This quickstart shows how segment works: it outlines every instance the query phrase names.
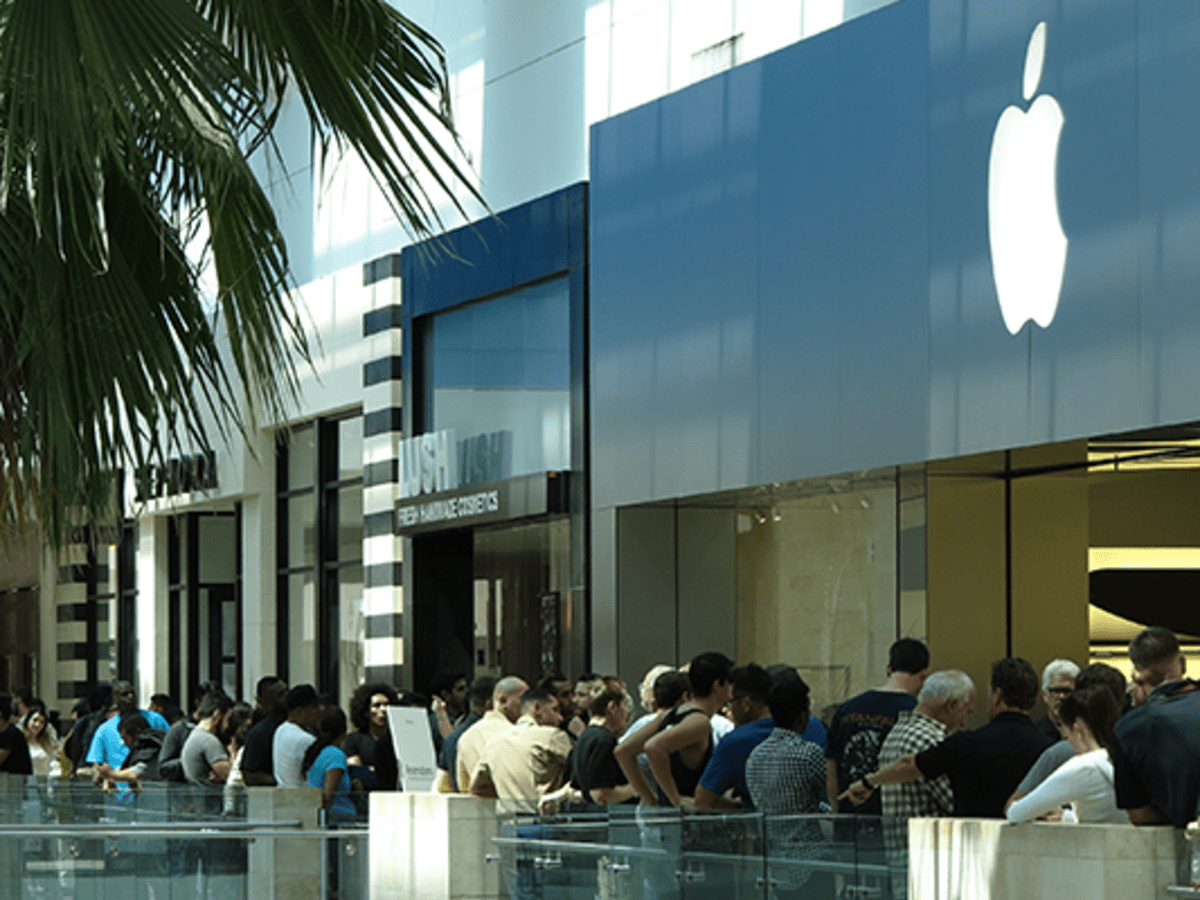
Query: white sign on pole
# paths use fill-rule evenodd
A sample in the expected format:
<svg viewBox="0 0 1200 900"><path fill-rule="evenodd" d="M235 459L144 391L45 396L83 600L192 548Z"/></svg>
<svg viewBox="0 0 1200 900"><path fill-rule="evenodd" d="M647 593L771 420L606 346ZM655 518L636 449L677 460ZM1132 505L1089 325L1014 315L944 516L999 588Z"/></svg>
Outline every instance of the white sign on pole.
<svg viewBox="0 0 1200 900"><path fill-rule="evenodd" d="M386 711L389 725L391 730L401 783L405 792L432 792L437 770L431 731L427 712L422 708L389 706Z"/></svg>

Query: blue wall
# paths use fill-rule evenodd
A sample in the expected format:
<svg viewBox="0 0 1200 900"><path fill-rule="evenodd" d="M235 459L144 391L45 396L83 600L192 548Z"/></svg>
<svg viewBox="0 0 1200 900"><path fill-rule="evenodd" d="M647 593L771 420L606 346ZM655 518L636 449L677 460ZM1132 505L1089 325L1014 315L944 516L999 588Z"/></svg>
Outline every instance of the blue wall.
<svg viewBox="0 0 1200 900"><path fill-rule="evenodd" d="M1200 85L1200 4L1185 0L905 0L593 127L590 210L593 503L595 508L1200 419ZM1066 115L1058 162L1059 207L1070 244L1058 314L1048 330L1031 323L1011 336L1000 317L988 245L987 170L993 131L1003 108L1021 100L1026 45L1037 22L1047 22L1047 60L1038 93L1054 95Z"/></svg>

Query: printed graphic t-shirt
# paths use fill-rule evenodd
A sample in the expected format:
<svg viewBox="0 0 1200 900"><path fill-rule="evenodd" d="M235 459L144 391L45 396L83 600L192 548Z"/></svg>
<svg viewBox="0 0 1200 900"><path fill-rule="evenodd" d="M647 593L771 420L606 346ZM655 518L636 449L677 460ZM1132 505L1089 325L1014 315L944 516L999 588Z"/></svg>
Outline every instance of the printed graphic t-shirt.
<svg viewBox="0 0 1200 900"><path fill-rule="evenodd" d="M907 693L872 689L848 700L837 710L830 727L825 757L836 761L839 792L843 791L853 782L877 768L879 752L888 733L895 724L900 712L915 708L917 700ZM838 812L854 812L873 815L882 815L880 795L877 790L864 805L856 806L847 800L838 802Z"/></svg>

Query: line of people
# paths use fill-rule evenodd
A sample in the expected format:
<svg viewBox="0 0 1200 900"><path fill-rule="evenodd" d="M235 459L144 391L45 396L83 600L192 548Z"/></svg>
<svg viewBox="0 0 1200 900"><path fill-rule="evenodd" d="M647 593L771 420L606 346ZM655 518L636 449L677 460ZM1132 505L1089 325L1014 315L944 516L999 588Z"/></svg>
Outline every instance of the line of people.
<svg viewBox="0 0 1200 900"><path fill-rule="evenodd" d="M76 719L58 757L65 773L89 776L120 794L154 779L196 784L310 786L322 788L327 809L353 815L352 788L397 787L396 760L385 716L389 704L426 706L439 765L437 787L551 811L563 803L757 809L775 813L854 812L885 816L889 847L901 844L902 821L915 815L1006 816L1013 821L1063 816L1089 822L1168 822L1180 826L1196 819L1200 782L1200 698L1173 633L1154 626L1143 631L1129 646L1134 669L1131 685L1111 666L1054 660L1039 677L1026 659L1004 658L993 663L987 697L989 723L974 731L963 730L977 702L976 685L961 670L930 671L929 651L922 642L904 638L891 645L885 682L840 704L827 726L811 713L809 689L793 666L736 665L722 653L702 653L681 669L660 664L648 672L638 692L646 713L630 725L633 701L620 679L588 673L575 680L552 674L532 687L520 677L478 677L469 685L460 673L440 674L431 687L432 701L377 683L360 685L350 700L350 718L306 684L291 687L275 676L258 681L254 707L231 700L217 684L203 685L192 714L167 725L168 699L156 694L150 709L140 709L131 684L117 682L95 710ZM47 736L45 708L30 698L13 705L0 694L0 771L33 771L35 755L49 773L56 738ZM1030 716L1040 691L1049 713L1036 723Z"/></svg>

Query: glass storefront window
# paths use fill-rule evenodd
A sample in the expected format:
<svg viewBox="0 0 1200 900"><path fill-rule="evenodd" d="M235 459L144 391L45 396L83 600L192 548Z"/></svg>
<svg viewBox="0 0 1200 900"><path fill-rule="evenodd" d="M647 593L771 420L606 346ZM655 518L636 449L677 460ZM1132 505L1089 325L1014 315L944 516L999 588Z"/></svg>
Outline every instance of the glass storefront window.
<svg viewBox="0 0 1200 900"><path fill-rule="evenodd" d="M362 610L363 472L363 418L358 414L339 419L325 419L294 428L289 438L278 441L278 613L281 626L278 650L281 673L292 683L308 683L343 700L365 677L362 649L365 633Z"/></svg>
<svg viewBox="0 0 1200 900"><path fill-rule="evenodd" d="M287 437L286 445L288 454L287 473L287 489L294 489L312 486L315 473L314 459L316 450L315 443L315 428L311 425L294 428Z"/></svg>
<svg viewBox="0 0 1200 900"><path fill-rule="evenodd" d="M338 549L337 558L342 561L362 559L363 519L362 485L339 489L336 494L338 533Z"/></svg>
<svg viewBox="0 0 1200 900"><path fill-rule="evenodd" d="M569 281L561 278L428 318L425 326L423 373L426 431L453 430L457 445L460 484L469 484L570 467L570 430Z"/></svg>
<svg viewBox="0 0 1200 900"><path fill-rule="evenodd" d="M340 568L337 572L339 618L339 645L338 658L340 687L343 698L348 697L358 685L365 681L365 663L364 654L366 634L362 600L363 594L363 574L361 565L348 565Z"/></svg>
<svg viewBox="0 0 1200 900"><path fill-rule="evenodd" d="M288 680L290 684L316 683L316 643L317 621L315 579L311 570L287 576L288 627Z"/></svg>
<svg viewBox="0 0 1200 900"><path fill-rule="evenodd" d="M288 542L288 560L290 567L309 566L315 564L315 497L310 493L291 497L287 500Z"/></svg>
<svg viewBox="0 0 1200 900"><path fill-rule="evenodd" d="M813 711L820 714L825 706L837 704L882 680L888 663L888 648L897 636L896 533L896 474L893 468L876 473L814 480L764 490L760 501L742 497L737 511L738 659L795 664L812 689Z"/></svg>
<svg viewBox="0 0 1200 900"><path fill-rule="evenodd" d="M337 432L337 450L338 480L343 481L362 477L363 469L363 428L362 419L358 416L336 422Z"/></svg>

